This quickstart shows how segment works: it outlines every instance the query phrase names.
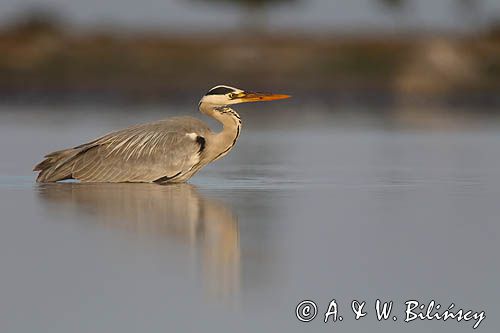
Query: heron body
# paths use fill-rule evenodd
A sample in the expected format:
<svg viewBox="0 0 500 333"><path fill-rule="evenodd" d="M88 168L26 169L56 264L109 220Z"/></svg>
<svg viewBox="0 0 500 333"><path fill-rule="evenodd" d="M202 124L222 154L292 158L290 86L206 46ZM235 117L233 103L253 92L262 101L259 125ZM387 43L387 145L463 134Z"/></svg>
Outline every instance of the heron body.
<svg viewBox="0 0 500 333"><path fill-rule="evenodd" d="M68 179L74 179L84 182L135 182L164 184L185 182L206 165L226 155L235 145L241 130L241 117L227 105L249 102L283 99L290 96L259 93L252 93L226 86L217 86L209 91L199 102L199 111L213 118L222 124L223 128L221 132L213 132L204 122L192 117L176 117L131 127L108 134L88 143L48 154L42 162L35 166L34 171L40 171L37 182L55 182Z"/></svg>

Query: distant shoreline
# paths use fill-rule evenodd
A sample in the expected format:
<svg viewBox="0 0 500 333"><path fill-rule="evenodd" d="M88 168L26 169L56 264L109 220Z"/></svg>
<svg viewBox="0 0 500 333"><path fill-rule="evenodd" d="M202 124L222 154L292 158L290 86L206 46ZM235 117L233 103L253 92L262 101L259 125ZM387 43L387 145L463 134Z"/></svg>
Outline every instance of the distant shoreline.
<svg viewBox="0 0 500 333"><path fill-rule="evenodd" d="M491 33L474 37L431 36L409 37L324 37L312 38L278 35L242 36L230 39L228 35L214 36L169 36L156 34L123 36L107 33L80 35L68 35L57 27L40 25L14 28L0 32L0 104L105 103L174 103L191 102L213 85L223 83L260 90L290 93L304 101L315 100L326 103L388 105L397 103L427 105L435 104L498 107L500 102L500 33Z"/></svg>

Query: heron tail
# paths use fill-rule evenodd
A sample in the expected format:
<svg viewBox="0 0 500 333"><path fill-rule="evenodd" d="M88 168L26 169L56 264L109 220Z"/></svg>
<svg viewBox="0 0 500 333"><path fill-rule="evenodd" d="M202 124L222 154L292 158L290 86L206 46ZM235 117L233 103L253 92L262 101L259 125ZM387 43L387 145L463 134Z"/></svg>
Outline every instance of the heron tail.
<svg viewBox="0 0 500 333"><path fill-rule="evenodd" d="M45 156L45 159L34 167L33 171L40 171L40 172L37 178L37 182L56 182L61 180L70 179L72 178L72 171L74 158L81 152L81 149L75 148L67 149L53 152Z"/></svg>

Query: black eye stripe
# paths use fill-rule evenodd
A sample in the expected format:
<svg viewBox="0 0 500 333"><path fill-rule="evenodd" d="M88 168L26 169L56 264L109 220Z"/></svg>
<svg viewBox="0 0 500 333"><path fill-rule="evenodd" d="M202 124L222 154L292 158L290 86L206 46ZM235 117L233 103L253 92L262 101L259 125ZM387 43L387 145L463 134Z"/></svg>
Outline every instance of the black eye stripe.
<svg viewBox="0 0 500 333"><path fill-rule="evenodd" d="M218 87L209 91L206 95L224 95L226 94L235 92L234 90L229 88L223 87Z"/></svg>

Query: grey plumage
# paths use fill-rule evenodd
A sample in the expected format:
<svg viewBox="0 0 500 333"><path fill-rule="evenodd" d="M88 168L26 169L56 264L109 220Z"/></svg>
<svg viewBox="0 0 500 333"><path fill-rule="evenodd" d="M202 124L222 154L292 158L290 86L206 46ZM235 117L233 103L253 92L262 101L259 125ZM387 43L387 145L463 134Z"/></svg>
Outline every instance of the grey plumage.
<svg viewBox="0 0 500 333"><path fill-rule="evenodd" d="M41 171L37 180L41 182L50 182L73 178L85 182L152 182L165 178L173 177L196 166L200 159L202 144L188 134L195 133L202 137L211 131L207 126L197 118L187 117L178 117L132 127L119 131L111 133L91 142L69 149L54 152L47 155L45 160L35 167L34 171Z"/></svg>

